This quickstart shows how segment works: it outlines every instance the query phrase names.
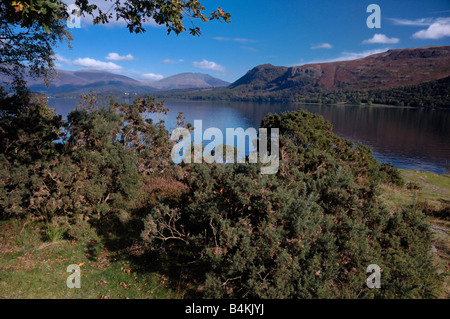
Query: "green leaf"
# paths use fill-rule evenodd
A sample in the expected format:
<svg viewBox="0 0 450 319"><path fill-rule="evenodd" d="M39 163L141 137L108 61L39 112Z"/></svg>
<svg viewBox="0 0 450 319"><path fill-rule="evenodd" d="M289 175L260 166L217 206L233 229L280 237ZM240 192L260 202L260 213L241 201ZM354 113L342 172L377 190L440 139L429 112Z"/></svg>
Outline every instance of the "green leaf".
<svg viewBox="0 0 450 319"><path fill-rule="evenodd" d="M50 29L48 25L43 25L43 30L49 34L51 33Z"/></svg>

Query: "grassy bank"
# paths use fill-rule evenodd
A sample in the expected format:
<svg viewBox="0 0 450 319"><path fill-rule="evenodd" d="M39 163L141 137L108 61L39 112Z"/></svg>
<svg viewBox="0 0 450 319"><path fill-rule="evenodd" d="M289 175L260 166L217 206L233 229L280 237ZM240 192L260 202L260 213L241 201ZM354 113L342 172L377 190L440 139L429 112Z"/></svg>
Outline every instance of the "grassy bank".
<svg viewBox="0 0 450 319"><path fill-rule="evenodd" d="M434 239L432 248L435 263L440 273L447 275L444 280L444 285L438 295L439 298L450 298L450 266L450 175L440 175L429 172L406 170L401 170L402 175L406 183L406 187L393 187L389 185L382 185L383 192L382 197L389 209L394 213L408 205L415 205L425 213L434 235Z"/></svg>
<svg viewBox="0 0 450 319"><path fill-rule="evenodd" d="M134 261L140 257L140 247L132 246L124 249L110 247L115 244L113 239L105 241L93 235L91 239L79 240L69 240L54 236L57 231L46 232L46 227L39 223L32 223L12 221L2 221L0 225L0 298L101 298L106 299L123 298L179 298L178 294L163 273L156 271L143 271ZM71 264L79 264L81 271L81 289L68 288L66 282L70 273L66 272L67 268Z"/></svg>
<svg viewBox="0 0 450 319"><path fill-rule="evenodd" d="M41 222L19 221L1 221L0 226L0 298L180 298L184 296L182 274L179 277L180 282L171 282L167 276L171 266L162 267L161 259L157 261L143 254L144 248L136 244L122 244L121 239L113 236L101 238L94 232L87 230L80 240L65 239L61 230ZM416 205L426 213L435 238L432 247L435 263L441 273L449 274L450 265L450 176L425 172L400 170L407 184L411 184L410 188L382 185L382 199L393 213L408 205ZM81 289L71 289L67 287L66 281L69 274L65 271L70 264L79 264L81 269ZM450 298L450 279L446 277L443 287L438 294L438 298ZM78 232L84 231L77 228Z"/></svg>

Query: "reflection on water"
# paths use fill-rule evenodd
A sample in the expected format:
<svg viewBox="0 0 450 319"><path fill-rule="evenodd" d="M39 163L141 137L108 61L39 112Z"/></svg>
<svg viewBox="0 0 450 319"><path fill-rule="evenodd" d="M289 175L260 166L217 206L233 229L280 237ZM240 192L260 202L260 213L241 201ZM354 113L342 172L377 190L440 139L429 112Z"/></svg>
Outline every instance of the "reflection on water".
<svg viewBox="0 0 450 319"><path fill-rule="evenodd" d="M245 129L252 127L258 128L262 119L269 113L278 113L301 109L320 114L332 123L336 134L372 147L375 157L382 162L389 162L400 168L424 170L443 174L445 165L450 163L450 111L442 110L428 110L411 108L321 105L311 104L304 105L284 103L277 104L238 102L177 101L166 101L165 106L171 108L166 120L166 126L174 129L177 115L181 111L188 122L193 123L194 120L203 120L203 130L214 126L225 132L225 128L234 128L241 127ZM48 104L65 117L76 106L77 100L69 99L50 99Z"/></svg>

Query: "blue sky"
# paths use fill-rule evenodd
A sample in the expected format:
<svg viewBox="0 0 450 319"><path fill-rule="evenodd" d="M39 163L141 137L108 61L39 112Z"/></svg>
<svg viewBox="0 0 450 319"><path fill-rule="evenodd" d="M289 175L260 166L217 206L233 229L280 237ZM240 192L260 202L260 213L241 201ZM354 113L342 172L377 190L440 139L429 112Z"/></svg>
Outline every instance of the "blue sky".
<svg viewBox="0 0 450 319"><path fill-rule="evenodd" d="M123 23L117 22L107 26L94 26L85 19L81 19L81 28L71 28L73 39L71 50L64 44L56 48L57 68L67 70L98 69L126 75L139 80L156 80L183 72L198 72L207 73L227 81L233 82L257 65L268 63L280 66L290 66L311 63L354 59L391 49L429 46L434 45L450 45L450 0L432 0L428 1L406 0L387 1L375 0L368 1L358 0L276 0L202 0L209 13L219 6L232 15L230 24L215 21L196 24L202 29L202 36L194 37L187 32L178 36L174 34L167 35L166 28L150 24L144 34L130 34ZM365 11L370 4L377 4L381 10L381 28L368 28L366 21L370 14ZM104 3L104 0L97 0L96 3Z"/></svg>

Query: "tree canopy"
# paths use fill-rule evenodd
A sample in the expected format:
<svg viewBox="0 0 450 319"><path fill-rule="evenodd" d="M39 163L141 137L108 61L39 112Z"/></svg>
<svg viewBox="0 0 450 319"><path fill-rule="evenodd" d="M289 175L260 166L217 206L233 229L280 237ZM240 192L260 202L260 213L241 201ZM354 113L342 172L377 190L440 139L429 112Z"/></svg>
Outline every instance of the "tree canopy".
<svg viewBox="0 0 450 319"><path fill-rule="evenodd" d="M66 25L66 21L73 12L69 12L69 3L65 1L35 0L23 0L19 1L3 1L0 5L0 72L3 76L2 83L2 91L23 91L25 86L24 79L25 72L29 72L29 76L50 78L53 72L54 64L54 47L60 43L67 42L70 46L71 36ZM76 0L75 4L79 7L81 15L91 17L94 24L106 24L113 20L124 20L130 32L139 33L145 32L145 23L151 21L160 25L164 25L169 33L173 32L177 35L187 30L185 24L188 19L191 24L188 31L193 35L201 35L201 28L196 25L197 21L204 22L215 20L229 22L230 14L219 8L208 14L204 6L197 0L107 0L103 1L108 9L102 9L101 1L83 0Z"/></svg>
<svg viewBox="0 0 450 319"><path fill-rule="evenodd" d="M0 5L0 73L2 73L2 85L6 90L10 90L14 89L19 90L24 88L24 74L27 69L30 75L36 77L48 77L51 73L54 66L53 57L53 49L59 42L72 40L65 26L65 21L66 13L61 5L48 1L25 1L21 2L13 1L3 1Z"/></svg>

